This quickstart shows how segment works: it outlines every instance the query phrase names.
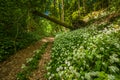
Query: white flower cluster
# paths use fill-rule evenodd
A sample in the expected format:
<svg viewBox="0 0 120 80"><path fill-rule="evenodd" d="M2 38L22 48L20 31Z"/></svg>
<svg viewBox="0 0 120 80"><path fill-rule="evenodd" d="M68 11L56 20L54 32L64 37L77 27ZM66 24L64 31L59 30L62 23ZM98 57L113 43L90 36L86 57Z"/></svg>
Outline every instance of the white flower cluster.
<svg viewBox="0 0 120 80"><path fill-rule="evenodd" d="M67 33L64 35L60 35L63 37L60 37L58 36L54 44L52 55L52 59L48 65L47 69L48 71L48 76L49 80L86 80L94 80L97 76L98 80L102 79L109 80L113 80L116 78L114 74L115 72L115 74L120 72L119 68L120 58L120 36L119 38L120 32L120 26L119 26L116 24L111 24L106 27L104 27L104 25L107 25L104 22L100 24L90 25L90 27L78 30L71 33ZM99 30L97 26L101 26L103 25L103 28ZM103 16L108 14L106 13L104 13L100 15Z"/></svg>

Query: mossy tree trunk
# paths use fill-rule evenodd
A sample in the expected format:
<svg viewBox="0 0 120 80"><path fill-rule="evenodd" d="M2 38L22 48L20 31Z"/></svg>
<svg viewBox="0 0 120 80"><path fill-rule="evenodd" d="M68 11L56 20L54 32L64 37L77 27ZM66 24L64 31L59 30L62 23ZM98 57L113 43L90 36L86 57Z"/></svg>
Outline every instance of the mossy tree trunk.
<svg viewBox="0 0 120 80"><path fill-rule="evenodd" d="M37 11L35 11L31 12L35 15L45 18L55 23L65 27L66 28L70 28L68 29L72 30L74 29L75 28L71 26L73 25L69 25L64 22L63 22L52 17L49 17L49 16Z"/></svg>

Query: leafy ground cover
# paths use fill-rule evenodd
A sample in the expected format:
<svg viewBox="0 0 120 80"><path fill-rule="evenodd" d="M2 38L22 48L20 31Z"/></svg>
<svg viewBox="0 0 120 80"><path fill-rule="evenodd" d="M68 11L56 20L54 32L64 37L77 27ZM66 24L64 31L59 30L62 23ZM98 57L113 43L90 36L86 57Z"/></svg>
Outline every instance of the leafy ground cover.
<svg viewBox="0 0 120 80"><path fill-rule="evenodd" d="M99 24L93 24L89 25L89 27L81 29L75 31L62 34L56 36L54 44L52 50L51 60L47 67L48 72L47 74L47 78L50 80L118 80L120 79L119 75L120 75L120 37L120 27L119 22L120 24L120 19L117 19L116 21L111 24L107 25L105 24L107 23L103 22Z"/></svg>
<svg viewBox="0 0 120 80"><path fill-rule="evenodd" d="M41 48L35 51L34 50L34 54L32 58L28 58L26 61L26 64L23 64L21 68L22 68L22 71L17 74L17 80L28 80L28 78L32 72L33 70L37 69L39 61L39 58L40 60L42 55L45 51L46 46L47 48L48 43L44 43L41 47Z"/></svg>

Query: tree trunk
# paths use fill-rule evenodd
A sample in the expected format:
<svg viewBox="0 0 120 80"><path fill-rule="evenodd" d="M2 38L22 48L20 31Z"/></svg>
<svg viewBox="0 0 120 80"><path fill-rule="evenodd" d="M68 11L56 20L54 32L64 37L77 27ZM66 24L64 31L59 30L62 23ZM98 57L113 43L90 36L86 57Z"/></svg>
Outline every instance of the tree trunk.
<svg viewBox="0 0 120 80"><path fill-rule="evenodd" d="M86 11L86 7L85 2L87 1L83 0L83 5L84 15Z"/></svg>
<svg viewBox="0 0 120 80"><path fill-rule="evenodd" d="M31 12L35 15L46 18L47 19L55 23L65 27L70 29L73 30L75 28L73 27L72 26L60 21L61 20L58 20L52 17L50 17L42 13L37 11L36 11Z"/></svg>
<svg viewBox="0 0 120 80"><path fill-rule="evenodd" d="M54 15L57 13L55 12L56 10L56 0L54 0Z"/></svg>
<svg viewBox="0 0 120 80"><path fill-rule="evenodd" d="M80 19L80 0L78 0L78 16Z"/></svg>
<svg viewBox="0 0 120 80"><path fill-rule="evenodd" d="M63 23L64 21L64 0L61 0L62 6L62 10L61 19Z"/></svg>
<svg viewBox="0 0 120 80"><path fill-rule="evenodd" d="M61 19L61 4L60 0L58 0L58 4L59 12L59 19Z"/></svg>

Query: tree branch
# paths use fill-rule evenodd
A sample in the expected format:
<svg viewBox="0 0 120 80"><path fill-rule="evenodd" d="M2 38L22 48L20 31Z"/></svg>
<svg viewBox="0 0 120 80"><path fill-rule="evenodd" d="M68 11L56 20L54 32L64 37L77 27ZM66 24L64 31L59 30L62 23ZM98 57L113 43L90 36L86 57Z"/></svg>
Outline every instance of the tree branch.
<svg viewBox="0 0 120 80"><path fill-rule="evenodd" d="M61 20L58 20L52 17L50 17L42 13L37 11L36 11L31 12L35 15L45 18L55 23L65 27L70 29L71 30L75 29L74 28L73 26L72 28L72 26L60 21Z"/></svg>

